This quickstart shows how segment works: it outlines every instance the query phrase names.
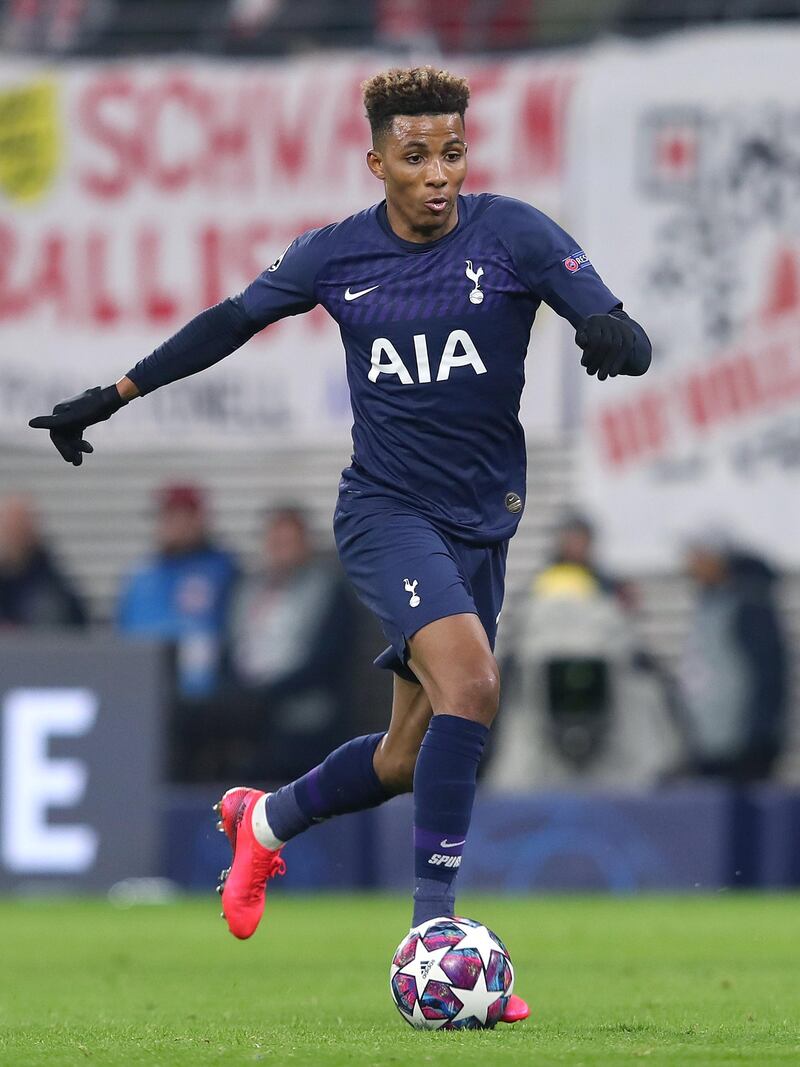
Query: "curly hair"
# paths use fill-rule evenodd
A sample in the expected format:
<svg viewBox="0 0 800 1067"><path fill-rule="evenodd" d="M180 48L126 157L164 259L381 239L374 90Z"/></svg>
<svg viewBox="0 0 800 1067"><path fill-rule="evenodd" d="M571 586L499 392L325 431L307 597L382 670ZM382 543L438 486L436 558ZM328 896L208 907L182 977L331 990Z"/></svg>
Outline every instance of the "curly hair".
<svg viewBox="0 0 800 1067"><path fill-rule="evenodd" d="M433 115L458 113L463 120L470 94L467 81L444 70L437 70L431 66L411 68L395 68L376 74L362 84L364 104L374 140L389 131L394 117L398 115Z"/></svg>

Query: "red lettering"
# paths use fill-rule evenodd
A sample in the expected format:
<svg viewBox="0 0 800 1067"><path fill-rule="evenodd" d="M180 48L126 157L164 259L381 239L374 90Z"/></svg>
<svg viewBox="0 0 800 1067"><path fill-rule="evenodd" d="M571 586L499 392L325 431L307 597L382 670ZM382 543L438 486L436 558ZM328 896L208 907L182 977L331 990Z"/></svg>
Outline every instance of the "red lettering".
<svg viewBox="0 0 800 1067"><path fill-rule="evenodd" d="M87 239L87 286L90 304L89 313L93 321L100 327L111 327L118 323L122 314L119 304L107 290L106 279L109 275L108 238L107 233L97 232L90 232Z"/></svg>
<svg viewBox="0 0 800 1067"><path fill-rule="evenodd" d="M247 220L229 228L205 221L189 234L145 226L122 229L104 229L97 225L74 230L49 228L43 232L18 232L11 226L0 224L0 321L23 320L33 326L47 317L71 330L81 326L109 331L122 326L156 328L160 334L181 326L185 319L244 287L266 268L297 234L320 223L319 218L311 217L274 224L263 219ZM320 308L301 329L312 331L331 328L325 312Z"/></svg>
<svg viewBox="0 0 800 1067"><path fill-rule="evenodd" d="M203 163L203 178L209 187L234 186L239 189L252 188L255 181L255 169L250 125L253 120L254 109L247 94L236 94L232 101L223 96L218 102L221 108L227 103L232 104L232 115L215 114L209 134L207 151Z"/></svg>
<svg viewBox="0 0 800 1067"><path fill-rule="evenodd" d="M202 229L199 236L200 250L200 264L201 276L200 285L201 303L203 307L208 307L219 302L224 296L222 279L223 275L223 234L218 226L209 226Z"/></svg>
<svg viewBox="0 0 800 1067"><path fill-rule="evenodd" d="M103 198L119 197L127 192L141 164L141 146L138 135L134 103L134 88L130 79L123 74L109 73L101 76L98 81L91 83L81 98L78 107L79 120L85 134L105 150L110 159L111 166L107 169L88 168L80 174L79 179L87 193ZM130 128L122 126L118 113L123 109Z"/></svg>
<svg viewBox="0 0 800 1067"><path fill-rule="evenodd" d="M666 415L665 397L660 392L653 391L643 393L639 398L638 422L643 443L645 449L651 452L662 452L667 443L668 435L668 425Z"/></svg>
<svg viewBox="0 0 800 1067"><path fill-rule="evenodd" d="M239 236L236 260L237 275L248 282L258 275L282 253L288 241L279 246L280 238L276 235L274 226L266 222L259 222L243 229Z"/></svg>
<svg viewBox="0 0 800 1067"><path fill-rule="evenodd" d="M797 311L800 307L800 269L795 251L790 248L782 247L777 250L773 264L762 315L763 319L768 322L778 316Z"/></svg>
<svg viewBox="0 0 800 1067"><path fill-rule="evenodd" d="M209 139L209 128L213 105L210 97L182 76L176 76L146 92L141 105L141 123L146 152L146 168L155 185L167 193L184 189L201 170L204 148ZM174 159L177 144L196 145L199 140L201 148L194 147L181 158ZM168 162L167 157L172 157L174 161ZM179 131L179 136L175 136L173 131Z"/></svg>
<svg viewBox="0 0 800 1067"><path fill-rule="evenodd" d="M504 180L500 173L501 169L508 164L508 159L498 159L494 153L486 153L483 145L487 138L487 123L493 122L493 110L490 105L491 101L482 99L488 96L502 83L502 69L499 64L494 63L480 68L470 74L470 90L475 106L466 113L466 140L475 147L470 157L469 178L469 188L475 190L490 188ZM483 157L485 163L480 162Z"/></svg>
<svg viewBox="0 0 800 1067"><path fill-rule="evenodd" d="M602 447L609 463L614 466L620 466L628 461L654 455L664 450L668 443L669 429L667 414L667 393L653 390L640 396L634 401L603 410L599 417L598 428Z"/></svg>
<svg viewBox="0 0 800 1067"><path fill-rule="evenodd" d="M792 364L791 357L785 345L773 344L757 356L741 352L690 375L684 390L684 402L688 423L696 429L705 431L720 423L740 418L776 400L787 399L800 388L800 377Z"/></svg>
<svg viewBox="0 0 800 1067"><path fill-rule="evenodd" d="M736 359L725 362L711 372L711 386L717 395L720 418L730 418L743 414L758 405L758 394L750 367L750 360L745 355Z"/></svg>
<svg viewBox="0 0 800 1067"><path fill-rule="evenodd" d="M293 107L294 114L287 115L283 113L282 105L285 101L285 89L278 85L274 96L271 116L275 148L275 174L292 181L297 180L307 164L314 141L312 127L317 111L319 89L317 85L310 84L303 88L300 101Z"/></svg>
<svg viewBox="0 0 800 1067"><path fill-rule="evenodd" d="M363 103L361 85L362 77L356 75L348 81L340 107L336 109L335 120L330 132L330 143L335 154L347 155L352 152L363 152L368 142L369 130L363 114Z"/></svg>
<svg viewBox="0 0 800 1067"><path fill-rule="evenodd" d="M40 250L40 261L34 269L30 287L30 304L52 301L57 314L65 316L68 312L69 304L69 270L66 261L66 246L63 234L53 233L45 233Z"/></svg>
<svg viewBox="0 0 800 1067"><path fill-rule="evenodd" d="M709 400L703 387L705 382L700 374L691 374L687 380L685 390L685 403L689 422L696 428L705 427L711 420L711 412L709 406Z"/></svg>
<svg viewBox="0 0 800 1067"><path fill-rule="evenodd" d="M26 293L22 288L15 288L10 276L12 267L18 255L19 249L19 242L15 232L11 227L0 225L0 319L11 318L21 316L27 310L28 304Z"/></svg>
<svg viewBox="0 0 800 1067"><path fill-rule="evenodd" d="M146 320L156 326L162 326L176 317L179 305L177 300L160 285L161 235L156 231L146 229L137 235L136 261L137 265L136 275L144 313Z"/></svg>
<svg viewBox="0 0 800 1067"><path fill-rule="evenodd" d="M614 409L606 409L601 413L599 421L599 430L603 449L610 464L615 465L620 465L639 453L635 423L630 409L626 407L618 407Z"/></svg>
<svg viewBox="0 0 800 1067"><path fill-rule="evenodd" d="M105 199L120 198L144 181L163 192L177 193L198 185L210 190L274 189L276 184L298 186L301 181L318 184L318 160L325 160L328 179L370 182L366 168L355 169L355 155L367 144L368 132L362 111L359 71L334 69L291 79L271 74L222 77L215 72L204 82L191 70L142 75L110 70L95 77L80 96L78 114L88 156L81 164L79 180L87 194ZM468 122L470 139L478 150L471 173L471 187L489 186L504 178L509 152L503 141L515 136L513 179L526 181L558 177L562 164L564 115L574 79L560 71L525 81L521 70L508 74L499 63L478 64L470 75L476 108ZM499 130L493 126L496 107L513 108L513 118Z"/></svg>
<svg viewBox="0 0 800 1067"><path fill-rule="evenodd" d="M771 343L752 368L753 376L757 381L764 403L790 401L800 393L800 366L798 366L796 345L784 342Z"/></svg>
<svg viewBox="0 0 800 1067"><path fill-rule="evenodd" d="M572 90L573 80L562 75L555 75L529 85L524 92L521 114L522 143L524 150L521 161L521 167L531 178L555 177L561 173L566 105Z"/></svg>

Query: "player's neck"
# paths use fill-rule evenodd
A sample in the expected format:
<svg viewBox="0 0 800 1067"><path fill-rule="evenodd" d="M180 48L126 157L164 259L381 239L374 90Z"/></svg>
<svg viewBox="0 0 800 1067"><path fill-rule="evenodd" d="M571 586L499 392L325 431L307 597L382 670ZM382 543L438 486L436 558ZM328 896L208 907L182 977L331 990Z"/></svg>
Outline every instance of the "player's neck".
<svg viewBox="0 0 800 1067"><path fill-rule="evenodd" d="M438 226L414 227L392 203L386 198L386 215L388 223L393 233L402 240L414 243L422 244L435 242L450 233L458 224L458 204L454 204L453 209L448 218Z"/></svg>

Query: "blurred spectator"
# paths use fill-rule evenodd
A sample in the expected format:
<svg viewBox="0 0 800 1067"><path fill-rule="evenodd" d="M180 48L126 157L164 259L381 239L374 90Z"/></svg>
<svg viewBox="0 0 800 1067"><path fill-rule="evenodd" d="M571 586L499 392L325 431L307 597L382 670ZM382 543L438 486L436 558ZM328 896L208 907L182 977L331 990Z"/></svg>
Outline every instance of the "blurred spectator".
<svg viewBox="0 0 800 1067"><path fill-rule="evenodd" d="M226 0L110 0L106 0L107 17L94 35L88 38L82 50L84 54L103 56L115 55L132 56L181 53L218 52L228 16Z"/></svg>
<svg viewBox="0 0 800 1067"><path fill-rule="evenodd" d="M2 16L0 35L3 46L11 51L24 52L66 54L79 51L103 24L110 14L112 7L110 0L7 0Z"/></svg>
<svg viewBox="0 0 800 1067"><path fill-rule="evenodd" d="M139 564L125 582L119 604L118 621L120 630L127 635L157 637L172 643L175 651L177 688L180 696L192 698L208 696L218 683L224 626L231 594L237 575L236 563L230 553L214 544L209 529L204 495L195 485L172 484L165 487L159 492L155 555Z"/></svg>
<svg viewBox="0 0 800 1067"><path fill-rule="evenodd" d="M228 10L226 31L224 36L225 46L232 53L255 54L277 54L314 49L363 47L374 44L375 28L375 0L348 0L347 4L334 0L307 0L303 4L293 3L288 0L231 0Z"/></svg>
<svg viewBox="0 0 800 1067"><path fill-rule="evenodd" d="M287 692L325 675L330 648L328 627L319 624L334 622L325 615L335 607L340 579L329 563L314 556L307 520L302 511L292 508L282 508L267 515L263 532L261 565L258 571L241 581L234 599L229 636L231 664L237 681L248 687L267 685L274 691Z"/></svg>
<svg viewBox="0 0 800 1067"><path fill-rule="evenodd" d="M703 0L702 4L694 0L628 0L617 10L616 23L621 31L635 35L644 35L674 31L689 26L705 23L716 23L763 19L796 20L800 12L800 0Z"/></svg>
<svg viewBox="0 0 800 1067"><path fill-rule="evenodd" d="M245 38L262 33L279 16L281 8L285 6L284 0L230 0L228 16L232 32L238 37Z"/></svg>
<svg viewBox="0 0 800 1067"><path fill-rule="evenodd" d="M782 624L772 591L778 575L763 559L735 551L721 532L709 531L695 538L688 546L685 563L698 595L680 669L687 724L690 770L701 775L741 781L768 778L784 743L788 680L788 662Z"/></svg>
<svg viewBox="0 0 800 1067"><path fill-rule="evenodd" d="M557 529L553 561L534 581L529 599L523 607L516 647L514 680L497 731L497 747L488 778L497 789L550 788L560 786L643 786L656 784L677 758L678 740L668 688L656 661L642 651L633 615L619 595L621 584L601 572L593 559L593 528L585 517L571 513Z"/></svg>
<svg viewBox="0 0 800 1067"><path fill-rule="evenodd" d="M530 47L534 42L539 19L539 4L528 0L440 0L435 5L423 0L377 0L377 31L382 42L386 47L428 48L435 47L446 53L500 51L509 51Z"/></svg>
<svg viewBox="0 0 800 1067"><path fill-rule="evenodd" d="M564 583L577 582L588 590L594 588L600 592L614 596L626 608L632 607L635 600L635 592L631 584L618 580L601 569L596 562L595 551L595 529L591 521L582 513L574 511L564 515L555 532L555 545L550 564L537 578L535 591L537 595L548 595L550 590L556 590Z"/></svg>
<svg viewBox="0 0 800 1067"><path fill-rule="evenodd" d="M29 502L21 496L12 496L0 501L0 626L84 626L88 620L84 604L68 580L59 569L43 540L37 518Z"/></svg>
<svg viewBox="0 0 800 1067"><path fill-rule="evenodd" d="M228 633L228 658L232 685L215 701L211 701L199 716L188 708L175 742L186 752L177 773L184 778L217 778L247 774L274 779L296 778L348 735L352 714L352 651L355 627L355 604L336 563L314 553L306 517L299 509L287 507L270 512L265 520L259 569L241 580L233 600Z"/></svg>

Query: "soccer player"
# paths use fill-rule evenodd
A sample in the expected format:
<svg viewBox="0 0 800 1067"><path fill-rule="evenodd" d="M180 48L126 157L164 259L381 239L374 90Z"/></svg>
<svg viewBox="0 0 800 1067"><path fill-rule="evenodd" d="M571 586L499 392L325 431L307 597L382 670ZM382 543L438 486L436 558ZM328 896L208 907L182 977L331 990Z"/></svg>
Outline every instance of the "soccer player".
<svg viewBox="0 0 800 1067"><path fill-rule="evenodd" d="M373 137L366 164L385 189L385 200L343 221L304 233L242 293L204 311L111 386L94 388L56 405L52 415L34 418L30 425L47 429L63 458L77 466L91 449L82 432L136 398L218 362L272 322L322 305L341 327L354 420L352 464L343 472L333 527L342 564L363 602L378 615L391 646L375 662L394 671L393 707L387 731L348 741L304 776L270 794L246 787L231 788L217 806L234 855L221 887L223 911L232 934L245 939L254 932L264 909L267 880L283 871L282 845L319 820L379 805L392 796L413 791L415 871L413 925L454 912L454 883L468 835L478 766L498 704L500 679L493 648L503 597L507 546L524 510L526 452L518 415L529 336L537 309L543 300L573 325L586 372L602 381L620 374L643 375L651 360L650 340L601 280L581 247L551 219L525 203L494 194L460 195L467 170L465 118L470 89L464 79L428 67L381 72L364 83L364 101ZM528 1007L515 996L505 1015L507 1021L526 1016Z"/></svg>

